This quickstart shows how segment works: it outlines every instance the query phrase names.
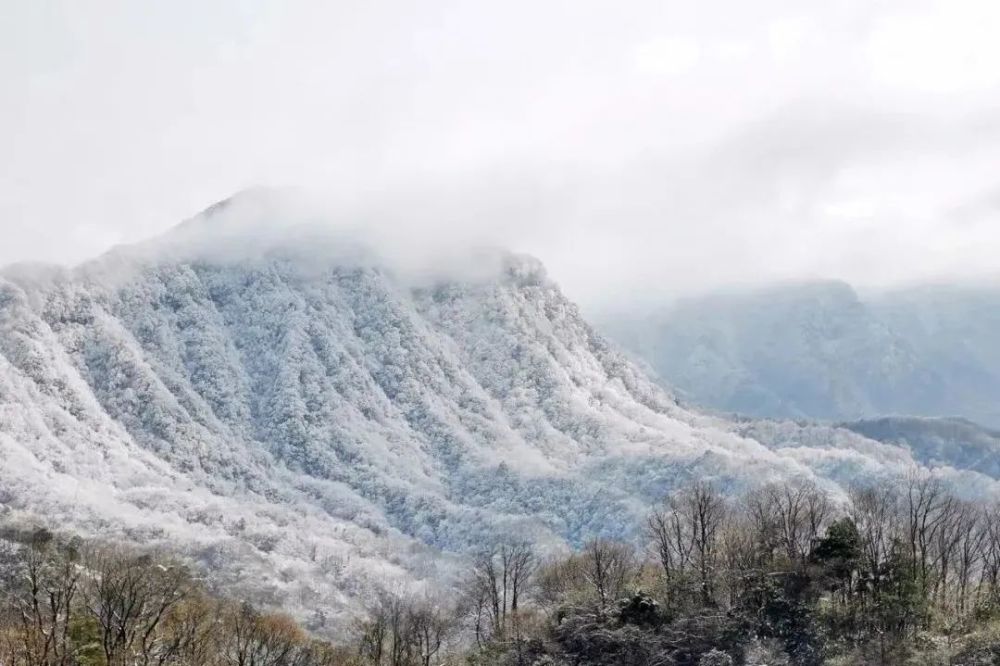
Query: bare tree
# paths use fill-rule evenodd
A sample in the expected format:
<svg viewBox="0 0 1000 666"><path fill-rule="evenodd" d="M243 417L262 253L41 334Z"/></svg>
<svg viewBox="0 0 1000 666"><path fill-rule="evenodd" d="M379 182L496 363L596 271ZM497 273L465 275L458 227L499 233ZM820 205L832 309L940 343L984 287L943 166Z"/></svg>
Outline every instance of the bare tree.
<svg viewBox="0 0 1000 666"><path fill-rule="evenodd" d="M148 666L170 657L162 652L169 649L170 640L163 642L161 629L169 611L189 593L189 578L185 570L177 564L158 562L150 555L137 555L115 548L99 548L93 552L87 563L91 576L85 587L85 596L88 609L100 627L101 644L108 666L123 666L137 664Z"/></svg>
<svg viewBox="0 0 1000 666"><path fill-rule="evenodd" d="M985 547L988 535L987 524L989 517L981 505L963 502L958 517L958 542L956 552L957 598L957 611L963 615L968 609L970 590L976 580L981 578L983 564L986 558Z"/></svg>
<svg viewBox="0 0 1000 666"><path fill-rule="evenodd" d="M389 623L385 607L380 596L379 602L368 610L368 619L362 624L360 644L358 650L360 656L368 663L381 666L384 662Z"/></svg>
<svg viewBox="0 0 1000 666"><path fill-rule="evenodd" d="M19 639L7 638L12 650L14 642L21 643L18 650L25 666L66 666L73 663L70 636L70 629L79 588L81 572L77 547L72 543L60 543L49 531L40 529L25 535L25 544L17 549L7 549L5 557L9 578L6 586L13 590L10 600L19 630Z"/></svg>
<svg viewBox="0 0 1000 666"><path fill-rule="evenodd" d="M384 645L381 651L384 655L386 664L390 666L407 666L411 661L412 653L414 648L412 643L409 610L407 602L402 595L387 592L383 592L380 596L376 613L379 622L383 627L381 632L384 638Z"/></svg>
<svg viewBox="0 0 1000 666"><path fill-rule="evenodd" d="M691 560L694 544L690 534L689 523L683 518L678 506L668 501L661 508L653 511L647 520L647 532L652 540L669 589L677 577L687 570Z"/></svg>
<svg viewBox="0 0 1000 666"><path fill-rule="evenodd" d="M488 626L490 630L489 640L504 642L509 639L510 630L516 628L518 610L538 565L537 558L529 545L519 542L501 544L479 554L473 562L472 579L473 595L477 604L475 611L480 621L477 625L477 636L484 637L484 630Z"/></svg>
<svg viewBox="0 0 1000 666"><path fill-rule="evenodd" d="M447 637L453 626L452 613L440 603L429 597L417 598L383 591L369 611L369 619L363 624L360 654L367 663L389 666L429 666L441 650Z"/></svg>
<svg viewBox="0 0 1000 666"><path fill-rule="evenodd" d="M983 559L982 570L982 583L977 589L977 597L981 598L984 594L991 603L1000 599L1000 518L1000 503L995 503L985 508L986 518L984 529Z"/></svg>
<svg viewBox="0 0 1000 666"><path fill-rule="evenodd" d="M75 540L58 539L45 530L27 531L7 529L0 540L0 666L75 666L99 663L106 666L337 666L348 662L344 652L322 642L309 640L290 618L260 613L250 606L213 599L183 568L170 560L117 547L94 546L81 550ZM407 624L421 629L408 634L410 657L398 664L428 666L441 647L446 614L431 606L407 610Z"/></svg>
<svg viewBox="0 0 1000 666"><path fill-rule="evenodd" d="M260 614L247 603L228 613L225 624L225 638L220 649L222 662L230 666L293 666L298 657L299 651L304 642L304 635L294 622L285 616Z"/></svg>
<svg viewBox="0 0 1000 666"><path fill-rule="evenodd" d="M452 626L451 615L442 605L429 598L425 598L412 605L409 611L410 617L409 624L417 650L421 666L431 666L432 659L439 653Z"/></svg>
<svg viewBox="0 0 1000 666"><path fill-rule="evenodd" d="M959 547L963 537L963 531L974 527L969 505L947 492L942 503L938 524L932 543L932 570L934 575L932 592L933 599L943 606L947 601L954 582L953 578L959 553Z"/></svg>
<svg viewBox="0 0 1000 666"><path fill-rule="evenodd" d="M717 566L719 533L727 514L725 499L710 483L695 482L678 490L667 498L662 508L653 512L647 521L647 531L651 536L669 587L673 587L676 578L692 573L697 577L700 597L703 603L710 603L714 593L714 570Z"/></svg>
<svg viewBox="0 0 1000 666"><path fill-rule="evenodd" d="M670 504L679 515L686 526L691 542L691 564L697 570L702 602L708 604L712 601L714 593L714 574L717 563L717 551L718 535L727 513L726 503L721 494L712 484L705 482L696 482L675 493L670 499Z"/></svg>
<svg viewBox="0 0 1000 666"><path fill-rule="evenodd" d="M750 490L744 495L740 504L750 530L753 536L753 550L759 564L769 563L780 549L781 539L779 527L780 519L778 514L776 497L780 494L779 487L772 485L767 485Z"/></svg>
<svg viewBox="0 0 1000 666"><path fill-rule="evenodd" d="M829 499L813 483L802 481L793 481L778 487L773 487L769 495L773 499L779 540L789 560L803 563L808 559L814 542L825 526L830 512Z"/></svg>
<svg viewBox="0 0 1000 666"><path fill-rule="evenodd" d="M626 544L602 539L592 541L585 545L582 555L583 575L590 585L595 595L600 608L606 608L611 601L621 596L628 584L632 582L637 571L635 555L631 547Z"/></svg>
<svg viewBox="0 0 1000 666"><path fill-rule="evenodd" d="M914 471L907 478L903 499L905 511L905 532L910 558L913 563L913 577L924 595L934 584L934 546L949 510L950 497L940 480L926 472Z"/></svg>
<svg viewBox="0 0 1000 666"><path fill-rule="evenodd" d="M174 663L187 664L212 664L212 656L218 648L217 641L222 623L220 617L222 609L221 604L200 592L193 592L172 608L157 631L157 641L146 643L153 647L144 653L142 663L151 666L163 666Z"/></svg>
<svg viewBox="0 0 1000 666"><path fill-rule="evenodd" d="M863 567L869 576L872 593L877 600L880 596L884 588L883 573L886 565L892 553L893 541L897 532L897 510L899 503L897 490L891 486L881 487L854 487L849 492L851 503L851 518L858 531Z"/></svg>
<svg viewBox="0 0 1000 666"><path fill-rule="evenodd" d="M745 514L737 514L729 517L720 531L718 549L721 568L724 573L719 579L725 589L727 600L730 606L735 606L744 590L747 580L760 569L760 565L755 536L751 520Z"/></svg>

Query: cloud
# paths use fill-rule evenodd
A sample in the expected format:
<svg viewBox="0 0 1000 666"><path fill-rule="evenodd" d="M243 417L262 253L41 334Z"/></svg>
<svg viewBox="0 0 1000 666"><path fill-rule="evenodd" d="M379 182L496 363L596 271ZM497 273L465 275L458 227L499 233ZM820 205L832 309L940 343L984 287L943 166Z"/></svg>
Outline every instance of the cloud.
<svg viewBox="0 0 1000 666"><path fill-rule="evenodd" d="M656 75L675 75L689 71L697 65L701 57L701 47L698 41L691 38L681 37L665 37L641 44L635 50L635 66L639 71Z"/></svg>
<svg viewBox="0 0 1000 666"><path fill-rule="evenodd" d="M995 66L1000 59L1000 44L993 38L1000 29L1000 10L995 3L960 0L913 15L878 21L867 42L867 53L873 77L888 85L933 93L958 93L995 90L1000 83L1000 70Z"/></svg>
<svg viewBox="0 0 1000 666"><path fill-rule="evenodd" d="M604 1L478 4L433 0L418 7L384 0L355 6L310 2L264 5L225 0L210 7L188 0L153 9L99 3L86 9L65 0L14 6L0 30L6 49L0 60L0 202L0 263L25 260L81 261L117 240L133 242L162 232L206 205L254 184L310 189L362 219L394 220L395 237L468 245L497 244L538 254L574 299L597 302L640 292L673 293L812 273L864 282L925 279L933 273L983 274L989 270L976 247L1000 240L984 223L956 230L949 212L995 185L992 167L1000 157L999 92L994 70L996 10L989 3L960 0L797 2L791 0L615 3ZM932 256L933 247L964 254Z"/></svg>

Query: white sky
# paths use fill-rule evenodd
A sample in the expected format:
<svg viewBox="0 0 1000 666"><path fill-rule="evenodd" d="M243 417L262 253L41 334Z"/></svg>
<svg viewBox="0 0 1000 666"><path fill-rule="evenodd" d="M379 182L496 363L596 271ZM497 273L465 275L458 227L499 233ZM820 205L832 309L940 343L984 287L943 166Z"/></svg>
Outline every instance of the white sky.
<svg viewBox="0 0 1000 666"><path fill-rule="evenodd" d="M637 296L642 291L685 293L721 285L791 278L837 277L868 285L947 278L996 277L1000 238L1000 4L994 0L646 0L346 2L0 0L0 264L21 261L77 262L111 246L152 236L219 199L252 185L301 186L336 201L371 206L416 243L448 237L503 244L538 255L572 296L588 304Z"/></svg>

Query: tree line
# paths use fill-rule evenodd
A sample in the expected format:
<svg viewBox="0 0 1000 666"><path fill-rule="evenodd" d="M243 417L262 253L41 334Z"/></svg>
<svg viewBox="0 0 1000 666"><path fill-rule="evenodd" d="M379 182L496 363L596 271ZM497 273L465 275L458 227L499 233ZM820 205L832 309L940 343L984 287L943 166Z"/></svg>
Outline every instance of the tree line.
<svg viewBox="0 0 1000 666"><path fill-rule="evenodd" d="M530 545L516 540L503 541L477 555L462 586L432 645L435 656L446 654L447 637L454 637L454 663L524 666L649 664L659 666L874 664L1000 664L1000 511L994 502L964 500L933 474L916 472L900 482L851 488L845 495L832 494L809 482L792 481L760 486L734 498L708 482L693 482L673 492L649 512L637 543L595 539L560 557L544 557ZM394 623L393 602L374 606L365 627L388 645L407 643L405 624ZM394 651L368 651L366 663L388 666L430 665ZM417 653L427 654L427 641L410 638Z"/></svg>
<svg viewBox="0 0 1000 666"><path fill-rule="evenodd" d="M45 529L7 529L0 537L0 666L334 666L345 663L345 650L309 637L291 618L280 614L261 612L249 604L215 598L187 568L171 558L116 545L96 544L56 535Z"/></svg>
<svg viewBox="0 0 1000 666"><path fill-rule="evenodd" d="M552 556L517 538L500 538L473 556L458 585L407 593L374 589L363 619L349 629L356 638L340 646L312 638L288 617L212 596L188 569L170 558L121 547L91 544L40 530L9 531L0 538L0 666L435 666L445 664L496 666L618 665L683 666L903 664L1000 664L1000 512L994 503L964 500L933 474L915 473L900 483L853 487L844 497L801 480L771 484L731 497L709 482L693 482L668 495L635 531L643 536L630 543L597 538L570 552Z"/></svg>

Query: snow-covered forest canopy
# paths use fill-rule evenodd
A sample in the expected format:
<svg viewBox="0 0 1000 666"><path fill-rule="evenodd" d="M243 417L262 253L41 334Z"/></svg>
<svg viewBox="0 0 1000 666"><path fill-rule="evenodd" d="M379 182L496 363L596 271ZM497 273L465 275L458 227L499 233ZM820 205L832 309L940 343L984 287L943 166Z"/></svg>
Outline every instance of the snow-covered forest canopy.
<svg viewBox="0 0 1000 666"><path fill-rule="evenodd" d="M794 418L848 421L889 416L962 417L987 428L1000 429L1000 356L995 343L1000 322L1000 288L994 280L909 285L890 289L858 289L838 281L807 282L729 291L642 306L626 302L613 309L592 313L597 327L650 366L662 381L705 407L765 418ZM951 426L968 438L970 424ZM996 437L995 433L981 432L976 438Z"/></svg>
<svg viewBox="0 0 1000 666"><path fill-rule="evenodd" d="M931 457L908 446L874 440L850 430L791 422L733 421L703 414L663 390L592 329L536 260L491 250L471 270L455 263L420 271L355 239L317 231L315 218L249 194L210 209L161 239L117 250L73 269L17 266L5 270L0 283L0 494L4 519L171 548L209 572L216 584L307 620L313 630L336 632L360 612L365 595L380 585L449 584L470 552L491 538L514 533L553 553L600 537L634 541L647 508L671 490L695 478L733 493L775 480L804 479L843 499L851 483L892 481L927 467L966 498L992 498L999 487L987 457L939 450Z"/></svg>

